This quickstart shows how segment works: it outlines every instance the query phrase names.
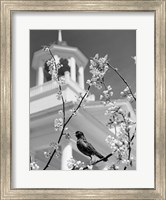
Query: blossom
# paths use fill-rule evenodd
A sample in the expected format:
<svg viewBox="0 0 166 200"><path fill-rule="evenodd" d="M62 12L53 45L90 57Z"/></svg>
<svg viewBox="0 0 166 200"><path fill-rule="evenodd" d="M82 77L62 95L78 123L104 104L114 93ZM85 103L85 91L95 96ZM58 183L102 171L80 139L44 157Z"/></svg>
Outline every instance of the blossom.
<svg viewBox="0 0 166 200"><path fill-rule="evenodd" d="M120 107L113 104L114 105L112 105L105 111L105 115L109 116L108 117L108 120L106 124L106 125L110 130L113 126L114 127L118 125L121 124L122 120L122 117L119 113Z"/></svg>
<svg viewBox="0 0 166 200"><path fill-rule="evenodd" d="M130 102L133 102L134 100L134 99L133 95L132 95L130 90L128 86L119 94L123 97L128 99L127 100ZM134 96L136 97L136 92Z"/></svg>
<svg viewBox="0 0 166 200"><path fill-rule="evenodd" d="M85 94L81 93L77 96L76 95L77 102L75 103L79 105L80 103L81 102L82 102L80 106L81 108L81 106L84 107L87 101L87 99L89 95L89 91L85 91L87 92Z"/></svg>
<svg viewBox="0 0 166 200"><path fill-rule="evenodd" d="M69 169L83 169L84 165L85 166L84 162L78 161L73 158L71 158L67 161L67 165Z"/></svg>
<svg viewBox="0 0 166 200"><path fill-rule="evenodd" d="M57 99L57 100L61 100L62 98L62 92L63 91L59 90L56 95Z"/></svg>
<svg viewBox="0 0 166 200"><path fill-rule="evenodd" d="M56 142L51 142L50 145L50 147L57 150L61 148L60 147L59 144L55 143Z"/></svg>
<svg viewBox="0 0 166 200"><path fill-rule="evenodd" d="M73 108L68 111L72 112L75 112L75 108Z"/></svg>
<svg viewBox="0 0 166 200"><path fill-rule="evenodd" d="M60 110L58 112L59 115L63 114L63 112L64 111Z"/></svg>
<svg viewBox="0 0 166 200"><path fill-rule="evenodd" d="M71 135L68 133L64 133L66 139L70 140L71 139Z"/></svg>
<svg viewBox="0 0 166 200"><path fill-rule="evenodd" d="M80 92L78 96L76 96L78 102L80 102L83 97L83 94L81 93Z"/></svg>
<svg viewBox="0 0 166 200"><path fill-rule="evenodd" d="M45 151L44 154L45 157L48 158L51 156L51 151Z"/></svg>
<svg viewBox="0 0 166 200"><path fill-rule="evenodd" d="M126 97L129 93L130 95L130 91L128 86L120 93L122 97Z"/></svg>
<svg viewBox="0 0 166 200"><path fill-rule="evenodd" d="M117 112L118 112L118 111L120 108L120 106L117 106L116 103L112 102L110 103L109 104L109 108L105 111L105 115L111 115Z"/></svg>
<svg viewBox="0 0 166 200"><path fill-rule="evenodd" d="M134 97L130 94L127 95L127 100L132 103L134 101Z"/></svg>
<svg viewBox="0 0 166 200"><path fill-rule="evenodd" d="M30 164L30 168L33 170L38 170L39 169L39 165L35 162L31 162Z"/></svg>
<svg viewBox="0 0 166 200"><path fill-rule="evenodd" d="M43 48L44 51L49 51L49 46L44 45Z"/></svg>
<svg viewBox="0 0 166 200"><path fill-rule="evenodd" d="M134 61L135 65L136 63L136 56L131 56L131 57Z"/></svg>
<svg viewBox="0 0 166 200"><path fill-rule="evenodd" d="M63 125L63 119L61 118L57 119L57 117L54 121L54 125L55 131L61 130Z"/></svg>
<svg viewBox="0 0 166 200"><path fill-rule="evenodd" d="M120 147L119 141L120 143L120 141L113 136L110 135L108 136L107 137L105 140L108 145L109 145L111 149L116 150Z"/></svg>
<svg viewBox="0 0 166 200"><path fill-rule="evenodd" d="M61 151L56 151L55 155L54 153L55 157L59 158L61 155Z"/></svg>
<svg viewBox="0 0 166 200"><path fill-rule="evenodd" d="M125 116L125 120L126 126L130 126L136 124L136 122L135 122L129 117Z"/></svg>
<svg viewBox="0 0 166 200"><path fill-rule="evenodd" d="M124 164L129 164L131 162L127 159L123 159L122 162Z"/></svg>
<svg viewBox="0 0 166 200"><path fill-rule="evenodd" d="M92 75L92 76L91 80L87 80L87 83L90 85L94 85L96 88L101 89L102 87L103 79L105 74L109 68L107 64L107 60L108 56L106 55L103 57L99 58L99 54L96 54L95 57L90 60L90 72Z"/></svg>
<svg viewBox="0 0 166 200"><path fill-rule="evenodd" d="M110 103L113 95L113 92L111 86L109 86L111 85L107 86L107 90L105 90L103 91L103 95L100 95L100 101L101 99L104 103L105 101L105 105L106 104Z"/></svg>
<svg viewBox="0 0 166 200"><path fill-rule="evenodd" d="M120 167L115 164L113 164L107 169L112 170L118 170L119 168Z"/></svg>
<svg viewBox="0 0 166 200"><path fill-rule="evenodd" d="M118 161L118 162L120 161L124 164L128 158L128 142L126 143L123 141L127 141L125 137L125 135L123 135L124 137L125 138L121 137L116 137L116 138L113 136L109 136L111 135L107 136L106 140L105 140L106 142L113 151L115 152L114 155Z"/></svg>
<svg viewBox="0 0 166 200"><path fill-rule="evenodd" d="M72 116L77 116L78 110L80 109L73 108L69 110L71 111L69 112L72 112Z"/></svg>
<svg viewBox="0 0 166 200"><path fill-rule="evenodd" d="M61 149L59 144L55 142L51 142L50 144L50 148L46 151L45 150L44 155L46 158L50 158L50 157L52 154L54 150L55 152L54 154L57 158L61 156Z"/></svg>
<svg viewBox="0 0 166 200"><path fill-rule="evenodd" d="M65 84L65 77L63 76L58 77L58 81L57 79L58 84L62 86L63 85Z"/></svg>
<svg viewBox="0 0 166 200"><path fill-rule="evenodd" d="M87 165L88 170L92 170L93 169L93 165Z"/></svg>
<svg viewBox="0 0 166 200"><path fill-rule="evenodd" d="M53 81L54 80L58 82L61 83L65 82L63 80L59 78L58 74L58 70L64 65L59 64L61 63L56 64L56 60L52 57L51 59L47 60L46 64L48 65L49 69L49 73L51 76Z"/></svg>

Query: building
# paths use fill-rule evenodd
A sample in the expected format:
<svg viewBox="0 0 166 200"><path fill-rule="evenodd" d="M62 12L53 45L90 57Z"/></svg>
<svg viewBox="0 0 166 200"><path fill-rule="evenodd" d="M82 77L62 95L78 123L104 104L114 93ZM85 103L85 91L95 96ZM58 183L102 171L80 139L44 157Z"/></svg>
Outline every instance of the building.
<svg viewBox="0 0 166 200"><path fill-rule="evenodd" d="M32 66L36 71L36 86L30 89L30 149L31 159L37 161L42 170L49 159L44 156L44 152L47 152L50 147L50 143L57 142L60 134L60 132L54 130L54 120L60 117L59 111L62 110L62 101L57 99L58 85L55 81L52 81L45 62L51 57L49 53L40 49L39 51L35 52L32 61ZM76 139L73 133L78 130L84 132L87 138L99 152L105 156L110 153L110 148L106 144L105 140L107 136L111 134L114 135L114 131L110 132L105 125L106 117L104 114L107 107L102 105L99 101L95 101L95 97L93 94L88 97L85 105L79 109L79 111L75 117L73 117L67 127L69 132L73 137L69 140L63 137L61 141L61 150L62 154L61 157L54 157L52 160L48 169L57 169L68 170L68 160L73 156L76 160L80 160L89 163L89 158L78 151L76 144ZM84 70L88 63L88 60L82 52L77 48L68 46L66 42L63 41L61 31L59 31L58 42L49 46L57 63L63 63L59 76L65 76L65 84L62 88L62 93L66 102L65 104L66 118L68 118L71 114L71 110L76 106L79 95L85 93L84 80ZM122 108L131 112L131 118L135 120L135 114L130 104L127 100L116 100L117 104L122 106ZM93 169L103 169L108 163L102 162ZM113 161L110 158L110 165Z"/></svg>

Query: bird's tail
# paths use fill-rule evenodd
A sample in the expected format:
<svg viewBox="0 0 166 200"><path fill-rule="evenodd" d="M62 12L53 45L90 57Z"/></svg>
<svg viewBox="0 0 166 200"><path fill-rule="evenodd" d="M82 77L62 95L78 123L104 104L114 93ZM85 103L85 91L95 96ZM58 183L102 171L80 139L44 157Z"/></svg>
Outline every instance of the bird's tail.
<svg viewBox="0 0 166 200"><path fill-rule="evenodd" d="M95 154L98 158L103 159L103 161L107 162L105 161L109 160L106 158L98 152L96 150L96 154ZM104 160L104 158L105 158L105 159Z"/></svg>

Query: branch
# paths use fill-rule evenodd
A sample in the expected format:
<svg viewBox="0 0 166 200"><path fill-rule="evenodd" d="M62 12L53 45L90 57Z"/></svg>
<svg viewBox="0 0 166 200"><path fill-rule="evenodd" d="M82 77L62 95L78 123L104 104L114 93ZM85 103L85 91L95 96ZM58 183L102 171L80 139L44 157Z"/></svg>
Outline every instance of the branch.
<svg viewBox="0 0 166 200"><path fill-rule="evenodd" d="M63 128L61 132L61 135L60 136L62 137L65 127L65 102L63 96L64 95L61 96L63 107ZM48 168L51 161L53 157L56 152L56 150L55 148L51 155L46 165L43 169L44 170L46 170ZM55 59L50 49L49 48L49 52L52 57L54 60L55 62ZM59 88L60 92L62 92L62 88L60 84L59 83ZM59 143L61 141L58 141L58 145Z"/></svg>
<svg viewBox="0 0 166 200"><path fill-rule="evenodd" d="M32 162L32 157L30 155L30 165ZM32 170L33 169L31 165L30 170Z"/></svg>
<svg viewBox="0 0 166 200"><path fill-rule="evenodd" d="M129 144L128 151L128 160L130 160L131 152L131 144L130 146L131 140L130 135L130 131L129 130L127 131L128 137L128 146Z"/></svg>
<svg viewBox="0 0 166 200"><path fill-rule="evenodd" d="M66 126L72 118L77 111L80 107L84 99L88 93L90 89L91 86L89 85L87 90L86 92L82 98L79 104L75 110L71 115L66 122L64 121L63 127L59 138L58 141L58 145L60 142L62 137ZM53 157L56 152L56 150L55 148L49 159L46 165L43 170L46 170L48 168L51 161ZM62 95L63 109L63 114L65 111L65 103ZM65 115L63 115L64 117L65 120Z"/></svg>
<svg viewBox="0 0 166 200"><path fill-rule="evenodd" d="M130 93L135 101L136 103L136 98L133 93L131 89L131 88L127 82L118 71L115 67L113 67L108 61L107 64L110 68L114 70L114 71L121 79L126 85L129 89Z"/></svg>
<svg viewBox="0 0 166 200"><path fill-rule="evenodd" d="M105 90L107 90L107 87L104 81L104 76L103 79L102 83L104 86Z"/></svg>
<svg viewBox="0 0 166 200"><path fill-rule="evenodd" d="M91 86L89 84L87 91L86 92L82 98L79 104L72 114L70 116L67 121L66 121L64 125L60 136L58 140L58 145L60 143L64 130L64 129L69 122L77 111L80 107L84 99L88 93L90 89Z"/></svg>
<svg viewBox="0 0 166 200"><path fill-rule="evenodd" d="M63 119L64 117L62 132L61 130L61 135L60 136L62 137L65 127L65 104L63 96L62 95L63 109ZM46 170L48 168L51 161L53 157L56 152L56 150L55 148L51 155L46 165L43 170ZM60 90L61 90L61 86L59 85ZM61 140L58 140L58 145L60 141Z"/></svg>
<svg viewBox="0 0 166 200"><path fill-rule="evenodd" d="M52 52L51 51L49 47L49 52L52 57L54 60L55 61L56 61L54 57Z"/></svg>
<svg viewBox="0 0 166 200"><path fill-rule="evenodd" d="M59 144L64 131L66 125L65 124L65 102L63 96L64 95L61 96L62 102L63 106L62 104L63 108L63 127L61 133L61 134L58 140L58 144ZM59 88L61 92L62 90L61 85L59 85Z"/></svg>
<svg viewBox="0 0 166 200"><path fill-rule="evenodd" d="M116 151L114 151L114 152L109 154L105 157L99 160L98 160L91 164L92 165L94 165L98 163L103 161L104 163L107 159L108 161L108 158L112 156ZM87 166L82 169L85 170L89 168Z"/></svg>
<svg viewBox="0 0 166 200"><path fill-rule="evenodd" d="M43 169L44 170L46 170L48 168L51 161L55 153L56 153L56 149L55 148L49 159L46 165Z"/></svg>

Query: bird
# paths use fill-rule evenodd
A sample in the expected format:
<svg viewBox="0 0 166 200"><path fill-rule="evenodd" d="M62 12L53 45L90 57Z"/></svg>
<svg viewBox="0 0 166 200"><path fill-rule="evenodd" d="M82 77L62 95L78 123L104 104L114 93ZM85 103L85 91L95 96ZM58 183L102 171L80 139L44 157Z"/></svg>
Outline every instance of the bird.
<svg viewBox="0 0 166 200"><path fill-rule="evenodd" d="M92 145L92 144L88 142L83 132L79 131L77 131L76 130L75 135L77 139L77 147L79 151L85 155L90 157L91 161L92 160L92 156L94 156L94 155L101 159L103 159L103 161L107 161L108 160L103 158L106 158L98 152Z"/></svg>

